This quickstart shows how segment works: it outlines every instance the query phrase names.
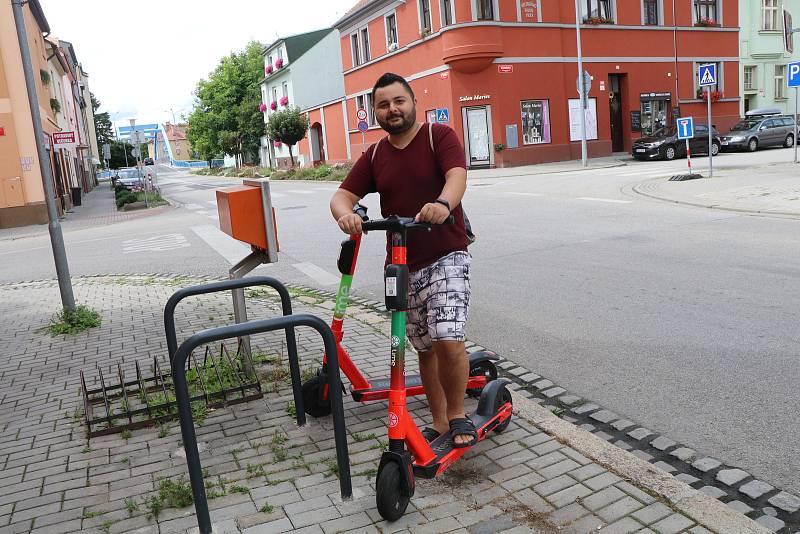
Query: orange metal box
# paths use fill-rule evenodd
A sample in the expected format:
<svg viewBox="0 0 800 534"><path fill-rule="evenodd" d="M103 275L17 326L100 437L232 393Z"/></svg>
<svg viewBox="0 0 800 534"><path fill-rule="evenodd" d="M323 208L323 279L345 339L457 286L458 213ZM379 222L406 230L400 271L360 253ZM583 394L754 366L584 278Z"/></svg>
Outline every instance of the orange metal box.
<svg viewBox="0 0 800 534"><path fill-rule="evenodd" d="M220 226L221 230L232 237L263 250L267 249L267 240L263 209L262 193L259 187L243 185L216 190L216 194Z"/></svg>

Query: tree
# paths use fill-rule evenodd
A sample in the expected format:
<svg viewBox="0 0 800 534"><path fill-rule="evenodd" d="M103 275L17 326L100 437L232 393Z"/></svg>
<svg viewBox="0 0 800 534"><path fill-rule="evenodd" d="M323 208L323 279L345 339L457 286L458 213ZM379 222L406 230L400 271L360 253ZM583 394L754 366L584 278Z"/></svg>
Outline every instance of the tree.
<svg viewBox="0 0 800 534"><path fill-rule="evenodd" d="M291 164L294 168L294 163L292 151L292 146L304 138L309 127L309 122L308 117L300 112L299 108L295 107L289 107L270 115L267 127L267 131L270 138L275 141L278 141L287 145L289 149Z"/></svg>
<svg viewBox="0 0 800 534"><path fill-rule="evenodd" d="M125 142L112 140L110 144L111 146L111 158L109 162L110 168L115 169L126 166L126 151L127 153L127 165L130 166L135 166L136 159L132 153L133 146Z"/></svg>
<svg viewBox="0 0 800 534"><path fill-rule="evenodd" d="M113 140L113 128L108 112L98 113L97 112L101 104L99 100L97 100L94 94L90 92L91 104L92 104L95 127L97 141L99 146L101 147L105 144L110 144Z"/></svg>
<svg viewBox="0 0 800 534"><path fill-rule="evenodd" d="M261 137L264 133L263 116L258 108L261 99L260 82L263 76L263 44L253 41L242 51L222 58L219 64L209 77L200 81L195 92L196 99L194 108L189 117L188 138L193 150L206 160L224 155L243 156L242 160L254 160L258 158Z"/></svg>

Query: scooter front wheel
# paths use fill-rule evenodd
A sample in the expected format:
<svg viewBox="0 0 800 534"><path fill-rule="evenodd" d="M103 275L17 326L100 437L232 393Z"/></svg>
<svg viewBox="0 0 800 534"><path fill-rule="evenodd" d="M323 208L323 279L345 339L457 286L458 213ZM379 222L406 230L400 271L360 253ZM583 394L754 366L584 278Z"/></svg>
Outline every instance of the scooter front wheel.
<svg viewBox="0 0 800 534"><path fill-rule="evenodd" d="M405 512L410 501L410 496L403 495L401 479L400 467L397 462L388 462L383 467L378 474L376 482L376 501L378 510L381 516L388 521L394 521L400 518Z"/></svg>
<svg viewBox="0 0 800 534"><path fill-rule="evenodd" d="M506 403L512 404L512 397L510 391L503 386L502 393L498 395L495 408L495 413ZM507 419L496 426L493 430L497 433L502 433L509 425L511 421L511 415Z"/></svg>
<svg viewBox="0 0 800 534"><path fill-rule="evenodd" d="M324 389L327 384L327 378L323 373L319 373L302 384L302 390L304 407L304 411L309 415L316 418L323 417L330 415L332 411L330 399L330 395L323 396Z"/></svg>

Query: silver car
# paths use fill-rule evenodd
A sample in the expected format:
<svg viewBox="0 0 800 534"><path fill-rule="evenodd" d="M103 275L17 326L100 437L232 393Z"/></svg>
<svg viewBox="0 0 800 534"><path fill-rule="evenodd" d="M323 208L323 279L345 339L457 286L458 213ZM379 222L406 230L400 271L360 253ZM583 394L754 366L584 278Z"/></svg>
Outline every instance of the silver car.
<svg viewBox="0 0 800 534"><path fill-rule="evenodd" d="M117 172L115 184L129 190L133 189L135 187L142 187L142 182L141 177L138 169L134 168L120 168Z"/></svg>
<svg viewBox="0 0 800 534"><path fill-rule="evenodd" d="M792 147L795 141L794 134L794 120L792 116L772 115L768 116L751 116L742 120L732 127L730 132L721 137L722 150L748 150L753 152L763 147L774 146Z"/></svg>

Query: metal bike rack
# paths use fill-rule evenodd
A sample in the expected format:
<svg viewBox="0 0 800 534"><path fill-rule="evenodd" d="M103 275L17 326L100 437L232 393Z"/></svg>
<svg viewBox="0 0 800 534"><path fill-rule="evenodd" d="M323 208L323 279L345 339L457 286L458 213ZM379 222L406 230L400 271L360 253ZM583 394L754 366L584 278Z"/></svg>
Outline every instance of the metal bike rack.
<svg viewBox="0 0 800 534"><path fill-rule="evenodd" d="M164 310L164 322L169 359L172 364L178 347L175 326L174 314L178 303L187 297L233 290L243 291L245 287L262 286L269 286L276 290L281 298L282 312L284 316L292 316L291 298L287 289L282 283L273 277L257 276L246 278L241 278L188 287L176 291L168 300ZM301 379L296 341L293 325L288 325L285 329L290 371L293 389L293 395L296 408L296 419L299 426L304 426L306 422L301 385ZM173 363L172 368L174 375L175 367Z"/></svg>
<svg viewBox="0 0 800 534"><path fill-rule="evenodd" d="M303 426L306 420L303 406L298 354L294 332L296 326L312 327L321 335L328 358L329 371L328 378L334 427L334 434L341 494L343 499L350 499L352 495L352 486L342 399L342 392L338 358L335 339L328 325L318 317L308 314L292 315L289 293L283 284L271 277L254 277L247 279L232 280L187 288L178 291L168 300L164 316L172 373L184 447L200 534L212 534L212 529L191 407L186 371L186 364L194 350L202 345L228 339L279 330L285 330L287 337L287 346L298 425ZM184 297L247 287L253 285L265 285L273 287L281 296L284 316L205 330L195 334L176 347L174 312L176 306Z"/></svg>

